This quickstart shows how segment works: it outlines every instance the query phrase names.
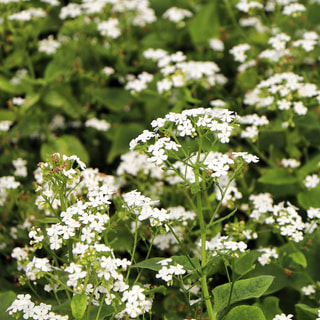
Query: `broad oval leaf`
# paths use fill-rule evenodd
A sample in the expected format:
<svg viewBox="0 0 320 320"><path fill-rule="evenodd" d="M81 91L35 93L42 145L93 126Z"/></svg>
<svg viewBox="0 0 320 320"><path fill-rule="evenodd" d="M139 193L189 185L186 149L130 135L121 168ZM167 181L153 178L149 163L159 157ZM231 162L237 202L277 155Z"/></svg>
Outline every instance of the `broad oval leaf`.
<svg viewBox="0 0 320 320"><path fill-rule="evenodd" d="M266 320L266 319L262 311L259 307L253 306L241 305L243 306L238 306L234 308L229 312L225 318L225 320L241 320L245 319L250 320Z"/></svg>
<svg viewBox="0 0 320 320"><path fill-rule="evenodd" d="M89 160L89 156L88 153L83 145L77 137L69 135L64 135L62 136L42 145L41 150L41 156L44 161L46 160L48 155L55 153L65 154L66 156L76 155L83 161L88 164Z"/></svg>
<svg viewBox="0 0 320 320"><path fill-rule="evenodd" d="M278 169L273 169L269 171L262 175L263 176L257 180L261 183L276 185L285 185L295 183L301 180L297 177L287 172L286 169L280 168L276 168Z"/></svg>
<svg viewBox="0 0 320 320"><path fill-rule="evenodd" d="M73 317L77 318L75 319L79 319L83 318L84 315L87 308L87 300L88 298L86 294L77 294L73 296L71 303L71 308Z"/></svg>
<svg viewBox="0 0 320 320"><path fill-rule="evenodd" d="M320 186L317 186L316 188L309 190L301 192L298 195L298 202L304 209L308 209L311 207L317 208L320 207L320 199L319 194L320 190Z"/></svg>
<svg viewBox="0 0 320 320"><path fill-rule="evenodd" d="M190 34L193 41L196 45L203 44L207 44L208 40L212 38L218 37L219 33L219 25L220 27L219 19L219 15L217 6L218 2L214 1L210 1L207 5L204 5L196 14L193 20L190 24L189 29Z"/></svg>
<svg viewBox="0 0 320 320"><path fill-rule="evenodd" d="M224 284L217 287L213 290L214 300L214 309L216 313L220 312L228 306L228 302L230 294L231 294L230 305L237 302L253 298L258 298L262 296L267 290L270 286L273 281L274 277L272 276L265 275L252 278L241 280L235 282L233 287L232 294L231 291L231 283Z"/></svg>

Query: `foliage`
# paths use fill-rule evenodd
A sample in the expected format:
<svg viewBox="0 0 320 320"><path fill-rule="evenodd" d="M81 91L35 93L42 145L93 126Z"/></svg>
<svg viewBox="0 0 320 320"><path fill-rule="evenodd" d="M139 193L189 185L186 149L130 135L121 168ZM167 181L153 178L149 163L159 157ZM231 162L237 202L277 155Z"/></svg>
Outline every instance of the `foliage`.
<svg viewBox="0 0 320 320"><path fill-rule="evenodd" d="M319 1L242 0L218 1L128 0L114 1L0 0L0 269L0 319L37 319L183 319L234 320L238 319L281 320L320 320L320 279L318 268L320 245L320 221L319 87Z"/></svg>

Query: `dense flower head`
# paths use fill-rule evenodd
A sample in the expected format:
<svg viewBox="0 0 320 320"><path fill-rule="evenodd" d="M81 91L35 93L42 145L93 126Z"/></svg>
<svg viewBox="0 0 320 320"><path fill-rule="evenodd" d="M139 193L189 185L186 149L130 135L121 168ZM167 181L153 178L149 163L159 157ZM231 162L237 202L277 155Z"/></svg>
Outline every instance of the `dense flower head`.
<svg viewBox="0 0 320 320"><path fill-rule="evenodd" d="M169 284L172 283L173 277L175 275L177 276L182 275L186 273L186 271L182 265L174 263L173 262L171 258L170 258L162 260L157 263L161 264L161 268L156 275L156 278L159 278L165 281Z"/></svg>
<svg viewBox="0 0 320 320"><path fill-rule="evenodd" d="M101 24L98 28L102 30L103 34L112 38L118 38L121 34L119 19L113 17L117 15L131 25L142 27L155 21L156 21L156 16L154 10L149 5L149 1L145 0L123 0L119 1L101 0L96 1L86 0L82 0L81 3L70 3L61 8L59 16L61 20L70 19L74 19L85 14L89 16L99 14L107 7L112 17Z"/></svg>
<svg viewBox="0 0 320 320"><path fill-rule="evenodd" d="M237 256L241 253L245 252L247 248L247 244L243 241L234 241L233 237L226 236L222 236L219 232L216 236L209 241L206 241L206 249L212 256L216 256L220 254L223 254Z"/></svg>
<svg viewBox="0 0 320 320"><path fill-rule="evenodd" d="M206 88L212 87L218 84L223 86L228 80L220 73L220 69L216 63L212 61L200 61L188 60L186 55L182 51L178 51L170 55L166 50L150 48L145 50L143 54L146 59L156 61L159 69L159 76L157 76L157 90L159 94L164 94L176 88L187 86L191 84L197 84ZM145 87L139 91L147 89ZM130 83L129 88L132 87Z"/></svg>
<svg viewBox="0 0 320 320"><path fill-rule="evenodd" d="M43 52L49 55L51 54L55 54L57 50L61 45L60 41L54 40L52 35L51 35L46 39L42 39L44 40L39 41L39 51L42 52Z"/></svg>
<svg viewBox="0 0 320 320"><path fill-rule="evenodd" d="M254 208L249 216L260 223L270 225L273 229L273 231L298 243L304 239L304 233L310 233L314 230L316 225L310 225L309 223L305 223L298 212L298 208L293 205L289 202L281 202L278 204L274 204L270 194L264 193L266 194L251 195L250 199L253 203ZM310 219L318 219L317 211L310 207Z"/></svg>
<svg viewBox="0 0 320 320"><path fill-rule="evenodd" d="M51 311L52 306L41 302L41 303L37 305L31 300L31 296L28 294L25 295L20 293L7 310L12 317L16 314L22 314L24 319L31 319L54 320L67 320L70 318L67 316L62 316Z"/></svg>
<svg viewBox="0 0 320 320"><path fill-rule="evenodd" d="M3 176L1 177L0 178L0 206L2 206L5 202L8 196L8 191L11 189L17 189L21 184L20 182L16 181L14 176Z"/></svg>
<svg viewBox="0 0 320 320"><path fill-rule="evenodd" d="M170 220L170 216L165 208L159 209L154 206L159 202L150 199L150 198L143 195L139 191L134 190L134 191L129 192L122 195L123 199L125 203L124 207L131 212L138 216L139 221L149 220L152 226L160 226L169 220Z"/></svg>
<svg viewBox="0 0 320 320"><path fill-rule="evenodd" d="M278 109L281 111L285 111L290 110L291 113L300 116L305 115L308 111L308 109L305 102L313 98L318 96L318 90L315 84L303 82L303 77L291 72L284 73L277 73L267 79L262 81L250 92L245 95L244 103L248 105L254 105L257 109L263 108Z"/></svg>
<svg viewBox="0 0 320 320"><path fill-rule="evenodd" d="M176 7L172 7L168 9L163 13L163 18L165 18L175 23L178 23L185 19L185 18L192 17L192 12L188 10Z"/></svg>

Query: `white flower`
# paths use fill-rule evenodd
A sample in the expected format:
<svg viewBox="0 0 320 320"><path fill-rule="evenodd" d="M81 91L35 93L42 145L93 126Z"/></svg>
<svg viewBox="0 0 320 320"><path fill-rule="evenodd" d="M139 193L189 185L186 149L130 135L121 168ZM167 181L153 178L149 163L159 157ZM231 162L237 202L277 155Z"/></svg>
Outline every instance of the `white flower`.
<svg viewBox="0 0 320 320"><path fill-rule="evenodd" d="M318 175L314 174L310 175L309 175L305 178L304 183L305 187L308 188L314 188L320 183L320 179L319 179Z"/></svg>
<svg viewBox="0 0 320 320"><path fill-rule="evenodd" d="M60 46L61 45L59 41L55 40L54 40L52 35L51 35L46 39L40 40L39 43L39 50L40 52L44 52L47 54L54 54Z"/></svg>
<svg viewBox="0 0 320 320"><path fill-rule="evenodd" d="M297 113L299 115L305 115L307 113L308 109L305 107L301 101L297 102L295 102L293 103L294 107L293 108L296 114Z"/></svg>
<svg viewBox="0 0 320 320"><path fill-rule="evenodd" d="M291 15L296 16L297 14L298 13L306 11L306 7L304 5L297 3L291 3L284 7L282 13L285 15Z"/></svg>
<svg viewBox="0 0 320 320"><path fill-rule="evenodd" d="M1 131L5 132L3 131L7 131L9 130L11 125L13 122L14 121L4 120L2 121L0 121L0 133Z"/></svg>
<svg viewBox="0 0 320 320"><path fill-rule="evenodd" d="M34 18L42 18L46 16L46 12L43 9L39 8L29 8L31 9L24 10L17 13L13 14L9 16L8 17L9 20L28 21L32 20Z"/></svg>
<svg viewBox="0 0 320 320"><path fill-rule="evenodd" d="M219 40L221 39L215 38L213 38L209 40L209 45L211 49L215 51L222 52L224 49L224 45L223 41Z"/></svg>
<svg viewBox="0 0 320 320"><path fill-rule="evenodd" d="M94 128L99 131L105 131L109 130L111 126L107 121L102 119L100 120L96 118L91 118L85 122L85 126Z"/></svg>
<svg viewBox="0 0 320 320"><path fill-rule="evenodd" d="M280 315L279 314L275 316L272 320L290 320L294 317L293 316L292 314L287 315L283 313Z"/></svg>
<svg viewBox="0 0 320 320"><path fill-rule="evenodd" d="M177 23L188 17L192 17L193 13L188 10L180 8L175 7L171 7L164 12L162 16L167 19L175 23Z"/></svg>
<svg viewBox="0 0 320 320"><path fill-rule="evenodd" d="M239 44L241 45L234 46L229 52L234 56L234 60L240 62L244 62L246 60L247 56L245 55L245 51L249 50L250 49L250 45L248 44Z"/></svg>
<svg viewBox="0 0 320 320"><path fill-rule="evenodd" d="M111 66L107 66L103 68L102 71L105 75L109 76L115 73L115 72L114 68L110 67Z"/></svg>
<svg viewBox="0 0 320 320"><path fill-rule="evenodd" d="M21 106L25 101L25 99L20 97L14 97L12 100L12 104L17 106Z"/></svg>
<svg viewBox="0 0 320 320"><path fill-rule="evenodd" d="M148 49L143 52L143 56L148 59L153 59L151 60L157 61L163 58L168 56L168 52L162 49L155 49L151 48L149 49Z"/></svg>
<svg viewBox="0 0 320 320"><path fill-rule="evenodd" d="M109 37L114 39L119 37L121 35L121 31L119 28L119 20L116 18L111 18L106 21L105 21L98 23L97 28L101 35Z"/></svg>
<svg viewBox="0 0 320 320"><path fill-rule="evenodd" d="M309 286L302 287L301 290L303 294L307 296L311 295L316 292L315 287L314 285L307 285Z"/></svg>
<svg viewBox="0 0 320 320"><path fill-rule="evenodd" d="M313 219L320 219L320 208L312 208L312 207L308 209L307 212L308 218Z"/></svg>
<svg viewBox="0 0 320 320"><path fill-rule="evenodd" d="M64 20L69 17L74 18L75 18L81 15L82 14L81 7L79 4L74 3L70 3L66 6L62 7L60 12L59 17L60 19Z"/></svg>
<svg viewBox="0 0 320 320"><path fill-rule="evenodd" d="M300 161L299 161L295 159L282 159L281 161L281 165L285 168L296 168L300 166L301 165Z"/></svg>
<svg viewBox="0 0 320 320"><path fill-rule="evenodd" d="M168 91L172 88L173 84L169 79L165 78L164 79L157 82L157 87L158 93L162 94L164 91Z"/></svg>
<svg viewBox="0 0 320 320"><path fill-rule="evenodd" d="M278 255L275 248L262 248L257 251L264 253L258 258L258 262L263 266L270 263L271 262L271 258L273 258L277 259L278 257Z"/></svg>
<svg viewBox="0 0 320 320"><path fill-rule="evenodd" d="M290 103L292 102L285 99L281 99L283 100L278 100L277 103L279 110L289 110L291 106L292 103Z"/></svg>
<svg viewBox="0 0 320 320"><path fill-rule="evenodd" d="M262 4L256 1L252 1L248 2L248 0L240 0L237 4L236 6L238 10L248 13L251 8L256 8L260 9L263 8Z"/></svg>
<svg viewBox="0 0 320 320"><path fill-rule="evenodd" d="M12 163L15 168L14 176L15 175L16 176L26 177L27 175L27 166L26 168L27 161L22 159L23 158L19 158L17 159L12 161Z"/></svg>

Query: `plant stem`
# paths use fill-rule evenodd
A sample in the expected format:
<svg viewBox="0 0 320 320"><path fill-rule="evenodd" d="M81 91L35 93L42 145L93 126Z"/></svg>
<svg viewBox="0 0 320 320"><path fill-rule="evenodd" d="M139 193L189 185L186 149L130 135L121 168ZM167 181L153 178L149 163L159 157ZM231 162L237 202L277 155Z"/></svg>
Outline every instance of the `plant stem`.
<svg viewBox="0 0 320 320"><path fill-rule="evenodd" d="M206 307L208 314L210 320L215 320L216 318L214 314L211 301L207 283L207 279L206 272L204 268L207 262L206 245L206 230L205 223L203 215L202 207L201 190L199 190L196 195L197 203L197 212L200 226L201 238L201 266L203 270L203 273L200 279L203 295L205 302ZM196 183L199 187L199 169L195 174Z"/></svg>

